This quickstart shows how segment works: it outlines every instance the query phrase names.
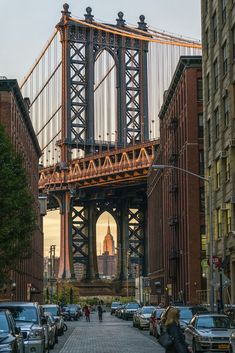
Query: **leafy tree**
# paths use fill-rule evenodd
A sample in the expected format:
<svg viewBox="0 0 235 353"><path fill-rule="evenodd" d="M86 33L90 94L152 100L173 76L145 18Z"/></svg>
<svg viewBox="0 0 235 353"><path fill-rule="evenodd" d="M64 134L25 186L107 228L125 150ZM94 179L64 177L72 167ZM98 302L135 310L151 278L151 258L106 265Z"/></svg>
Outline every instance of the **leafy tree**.
<svg viewBox="0 0 235 353"><path fill-rule="evenodd" d="M0 123L0 287L1 289L8 279L10 270L14 270L18 271L18 267L20 260L31 257L31 252L32 234L36 226L36 221L34 203L34 199L29 187L28 179L23 164L23 160L21 156L15 152L11 143L4 130L4 128Z"/></svg>

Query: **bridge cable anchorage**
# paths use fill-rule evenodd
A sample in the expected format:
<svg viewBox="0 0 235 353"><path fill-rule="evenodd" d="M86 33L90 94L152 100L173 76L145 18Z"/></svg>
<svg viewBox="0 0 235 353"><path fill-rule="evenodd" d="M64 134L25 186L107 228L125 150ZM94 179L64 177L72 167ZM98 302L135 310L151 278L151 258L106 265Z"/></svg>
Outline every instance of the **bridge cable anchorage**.
<svg viewBox="0 0 235 353"><path fill-rule="evenodd" d="M48 41L45 47L38 58L33 65L26 77L25 77L20 85L20 89L22 89L25 84L33 72L35 68L38 64L46 52L48 48L49 47L56 36L58 32L58 29L56 29L51 37Z"/></svg>
<svg viewBox="0 0 235 353"><path fill-rule="evenodd" d="M115 28L115 30L110 26L98 23L97 22L98 25L93 24L94 22L91 24L84 21L78 20L74 18L70 18L69 21L73 21L86 26L89 27L96 29L101 30L105 32L119 35L125 37L142 40L142 41L146 41L154 43L158 43L164 45L169 45L186 47L191 48L202 49L202 48L201 44L191 43L176 41L171 40L171 41L156 39L150 37L132 34L131 33L124 30L119 29Z"/></svg>

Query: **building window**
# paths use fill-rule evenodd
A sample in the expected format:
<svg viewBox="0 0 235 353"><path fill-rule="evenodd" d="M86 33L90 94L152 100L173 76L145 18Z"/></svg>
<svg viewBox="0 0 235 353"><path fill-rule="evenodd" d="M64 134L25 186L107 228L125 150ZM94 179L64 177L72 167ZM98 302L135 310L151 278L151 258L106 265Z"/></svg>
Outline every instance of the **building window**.
<svg viewBox="0 0 235 353"><path fill-rule="evenodd" d="M217 16L216 12L215 12L212 18L212 22L213 38L214 44L216 43L217 39Z"/></svg>
<svg viewBox="0 0 235 353"><path fill-rule="evenodd" d="M232 59L235 60L235 25L232 29Z"/></svg>
<svg viewBox="0 0 235 353"><path fill-rule="evenodd" d="M207 15L208 11L208 0L205 0L205 15Z"/></svg>
<svg viewBox="0 0 235 353"><path fill-rule="evenodd" d="M203 118L203 113L199 113L198 116L198 138L203 138L204 134Z"/></svg>
<svg viewBox="0 0 235 353"><path fill-rule="evenodd" d="M206 57L207 59L209 56L209 35L208 28L205 32L205 45L206 51L205 49Z"/></svg>
<svg viewBox="0 0 235 353"><path fill-rule="evenodd" d="M216 184L215 182L216 186L216 189L220 188L220 179L221 171L220 160L218 159L215 164L217 165L215 165L216 167Z"/></svg>
<svg viewBox="0 0 235 353"><path fill-rule="evenodd" d="M214 62L213 66L214 78L214 90L217 90L218 88L218 63L217 58Z"/></svg>
<svg viewBox="0 0 235 353"><path fill-rule="evenodd" d="M231 205L227 203L226 206L225 216L226 232L227 234L231 232Z"/></svg>
<svg viewBox="0 0 235 353"><path fill-rule="evenodd" d="M227 15L226 10L227 0L221 0L221 6L222 14L221 12L222 17L221 15L222 19L222 24L225 24Z"/></svg>
<svg viewBox="0 0 235 353"><path fill-rule="evenodd" d="M203 150L199 150L199 174L202 176L204 176L204 152Z"/></svg>
<svg viewBox="0 0 235 353"><path fill-rule="evenodd" d="M222 47L222 52L223 68L223 74L226 75L228 69L227 54L227 43L226 41Z"/></svg>
<svg viewBox="0 0 235 353"><path fill-rule="evenodd" d="M225 179L227 182L230 178L230 162L228 157L226 157L225 160Z"/></svg>
<svg viewBox="0 0 235 353"><path fill-rule="evenodd" d="M198 101L202 101L203 99L203 92L202 79L200 78L201 79L197 79L197 99Z"/></svg>
<svg viewBox="0 0 235 353"><path fill-rule="evenodd" d="M201 251L205 251L206 253L207 247L207 241L205 227L204 225L201 225L200 228L201 245Z"/></svg>
<svg viewBox="0 0 235 353"><path fill-rule="evenodd" d="M211 129L210 118L207 123L208 135L208 146L210 149L211 143Z"/></svg>
<svg viewBox="0 0 235 353"><path fill-rule="evenodd" d="M215 134L215 138L218 139L219 137L219 113L218 108L217 108L214 113L214 120Z"/></svg>
<svg viewBox="0 0 235 353"><path fill-rule="evenodd" d="M217 228L217 237L220 238L222 237L222 220L221 213L221 209L217 209L216 212L216 216L217 220L216 218Z"/></svg>
<svg viewBox="0 0 235 353"><path fill-rule="evenodd" d="M228 98L228 94L226 94L223 98L223 102L224 118L224 124L226 128L229 124L229 113Z"/></svg>
<svg viewBox="0 0 235 353"><path fill-rule="evenodd" d="M209 103L210 97L210 77L209 72L206 77L207 92L207 100Z"/></svg>
<svg viewBox="0 0 235 353"><path fill-rule="evenodd" d="M199 189L200 205L200 212L205 212L205 196L204 187L200 187Z"/></svg>

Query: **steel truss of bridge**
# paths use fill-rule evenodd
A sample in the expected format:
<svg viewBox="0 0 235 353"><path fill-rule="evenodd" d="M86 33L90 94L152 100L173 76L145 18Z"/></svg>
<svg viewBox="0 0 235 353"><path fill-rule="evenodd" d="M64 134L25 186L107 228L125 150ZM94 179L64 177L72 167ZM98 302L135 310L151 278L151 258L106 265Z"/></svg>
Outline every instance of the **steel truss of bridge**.
<svg viewBox="0 0 235 353"><path fill-rule="evenodd" d="M149 42L153 42L184 47L200 48L199 44L155 32L150 32L142 14L137 27L126 26L123 13L119 11L116 25L99 23L94 20L91 8L87 7L84 21L72 18L68 5L64 4L61 18L51 39L38 60L22 84L24 95L32 93L30 109L33 116L32 121L41 145L43 153L42 158L43 164L40 168L39 192L48 196L48 209L58 208L60 212L60 255L59 276L60 280L76 280L88 295L92 288L93 294L110 294L110 287L114 294L121 294L129 279L130 266L138 266L139 275L147 275L147 248L146 244L147 224L147 210L146 195L148 170L155 161L159 140L150 140L151 133L148 109L148 78L147 61ZM111 287L100 281L97 264L96 225L98 219L105 210L115 218L117 226L117 276ZM94 101L99 97L101 101L105 88L98 97L94 95L113 72L114 66L116 70L115 76L116 108L114 116L107 114L105 123L102 111L97 122L95 116ZM114 63L94 88L95 62L102 57L103 52L109 52ZM111 125L110 119L115 117L114 130L107 130ZM60 56L57 55L56 42L60 45ZM113 97L106 95L105 104L111 104L108 98ZM70 156L82 154L82 158L74 158ZM105 135L110 139L105 142L101 140ZM54 68L50 67L51 61L55 63ZM46 59L49 66L45 71ZM97 133L96 126L102 129ZM44 78L46 70L49 77ZM41 72L42 79L37 82ZM115 135L115 142L110 138Z"/></svg>

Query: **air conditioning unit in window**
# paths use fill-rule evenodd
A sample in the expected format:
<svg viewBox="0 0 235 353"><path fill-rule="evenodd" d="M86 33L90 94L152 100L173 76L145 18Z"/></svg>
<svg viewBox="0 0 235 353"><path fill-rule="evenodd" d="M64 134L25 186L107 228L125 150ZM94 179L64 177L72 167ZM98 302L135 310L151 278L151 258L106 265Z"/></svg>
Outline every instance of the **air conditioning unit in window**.
<svg viewBox="0 0 235 353"><path fill-rule="evenodd" d="M222 210L220 211L227 211L227 209L226 204L222 204L220 209Z"/></svg>
<svg viewBox="0 0 235 353"><path fill-rule="evenodd" d="M220 158L226 158L227 156L227 152L225 151L221 151L220 154Z"/></svg>
<svg viewBox="0 0 235 353"><path fill-rule="evenodd" d="M235 204L235 196L231 196L231 198L230 202L233 204Z"/></svg>

